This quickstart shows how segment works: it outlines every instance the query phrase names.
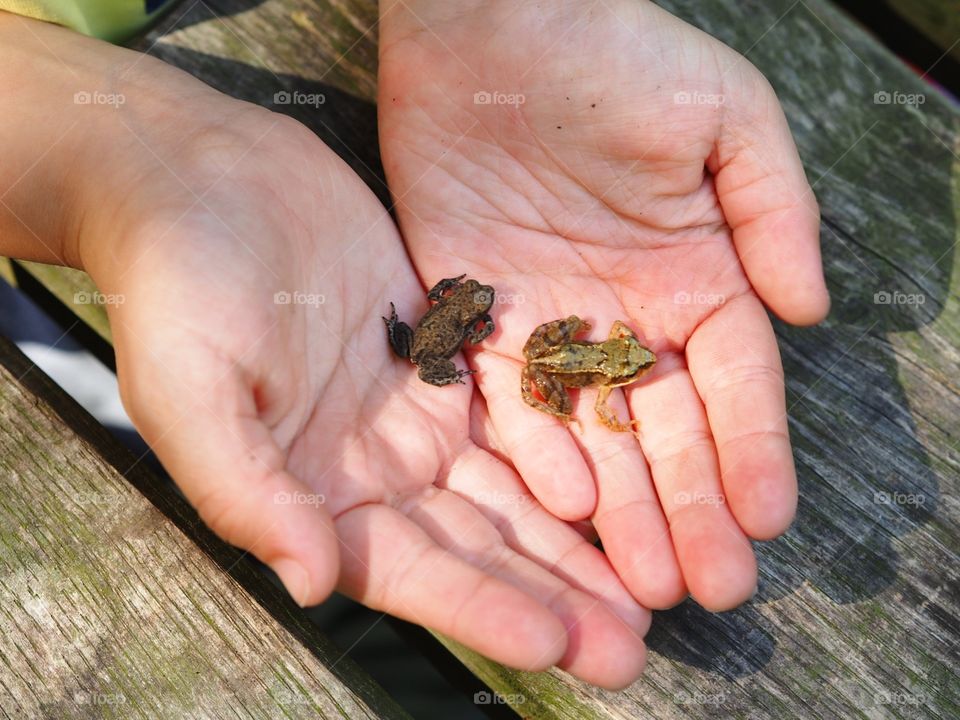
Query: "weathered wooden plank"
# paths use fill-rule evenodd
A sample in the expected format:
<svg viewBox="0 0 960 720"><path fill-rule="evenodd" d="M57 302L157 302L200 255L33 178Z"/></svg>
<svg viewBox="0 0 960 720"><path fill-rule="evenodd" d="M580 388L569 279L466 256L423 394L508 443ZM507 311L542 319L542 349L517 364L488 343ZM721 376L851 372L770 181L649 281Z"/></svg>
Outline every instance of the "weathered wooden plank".
<svg viewBox="0 0 960 720"><path fill-rule="evenodd" d="M17 264L37 280L59 300L72 310L75 315L85 322L99 335L108 342L113 342L106 311L107 298L98 291L92 279L85 273L79 270L33 262L17 261Z"/></svg>
<svg viewBox="0 0 960 720"><path fill-rule="evenodd" d="M8 258L0 257L0 278L11 285L15 285L15 281L11 262Z"/></svg>
<svg viewBox="0 0 960 720"><path fill-rule="evenodd" d="M381 169L376 134L376 41L377 5L369 0L267 0L254 6L244 0L213 0L201 3L184 3L181 9L134 46L186 70L203 81L235 97L254 102L289 115L309 126L367 182L385 203L389 200Z"/></svg>
<svg viewBox="0 0 960 720"><path fill-rule="evenodd" d="M956 60L960 60L960 0L886 0L887 4L909 23Z"/></svg>
<svg viewBox="0 0 960 720"><path fill-rule="evenodd" d="M316 632L283 592L271 586L239 552L214 539L177 496L109 437L103 429L36 368L7 340L0 338L0 611L0 717L245 718L288 717L358 718L407 717L374 682ZM189 538L141 493L147 495L191 534ZM263 605L243 590L253 588Z"/></svg>
<svg viewBox="0 0 960 720"><path fill-rule="evenodd" d="M166 52L182 60L186 56L171 49L178 48L201 53L207 56L242 63L248 68L245 78L236 78L236 85L248 87L253 93L264 94L267 88L253 84L249 69L263 70L280 80L284 74L296 83L309 82L330 84L370 102L375 101L377 50L376 38L377 4L368 0L333 0L318 3L307 0L270 1L253 3L235 0L212 0L193 7L186 3L177 16L172 16L136 45L147 49L159 38L161 46L150 52L162 57Z"/></svg>

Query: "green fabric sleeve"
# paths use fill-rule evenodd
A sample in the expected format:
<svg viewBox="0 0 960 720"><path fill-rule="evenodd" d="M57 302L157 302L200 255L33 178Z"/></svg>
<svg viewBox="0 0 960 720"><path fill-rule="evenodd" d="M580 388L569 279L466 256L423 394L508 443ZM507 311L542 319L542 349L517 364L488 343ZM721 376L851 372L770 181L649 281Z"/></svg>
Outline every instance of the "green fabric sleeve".
<svg viewBox="0 0 960 720"><path fill-rule="evenodd" d="M163 12L171 7L176 0L0 0L0 10L66 26L88 35L114 42L125 40L150 25Z"/></svg>

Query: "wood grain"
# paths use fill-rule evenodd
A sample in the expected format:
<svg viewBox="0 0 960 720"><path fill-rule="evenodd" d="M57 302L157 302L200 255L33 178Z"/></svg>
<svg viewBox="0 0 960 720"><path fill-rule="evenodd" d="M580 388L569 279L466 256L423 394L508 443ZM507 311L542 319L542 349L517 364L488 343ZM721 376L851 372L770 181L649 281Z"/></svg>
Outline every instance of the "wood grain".
<svg viewBox="0 0 960 720"><path fill-rule="evenodd" d="M302 614L236 551L213 538L180 499L125 451L120 449L104 430L6 340L0 338L0 563L0 717L244 718L402 718L407 716L368 677L302 619ZM190 533L190 538L168 518L172 518Z"/></svg>
<svg viewBox="0 0 960 720"><path fill-rule="evenodd" d="M0 257L0 279L1 279L11 285L16 285L10 259L4 257Z"/></svg>
<svg viewBox="0 0 960 720"><path fill-rule="evenodd" d="M112 343L112 336L106 311L105 296L100 294L91 278L84 272L75 269L33 262L17 261L17 264L44 286L56 299L71 309L76 316L84 322L107 342Z"/></svg>

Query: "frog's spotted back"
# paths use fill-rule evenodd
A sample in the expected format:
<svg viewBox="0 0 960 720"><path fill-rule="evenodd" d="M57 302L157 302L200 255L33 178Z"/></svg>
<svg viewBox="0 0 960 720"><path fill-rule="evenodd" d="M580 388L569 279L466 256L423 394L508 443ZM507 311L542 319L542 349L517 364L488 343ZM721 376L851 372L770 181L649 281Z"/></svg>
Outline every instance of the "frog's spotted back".
<svg viewBox="0 0 960 720"><path fill-rule="evenodd" d="M495 300L495 288L472 279L463 282L465 275L456 277L441 280L427 294L428 299L435 303L420 320L415 330L400 321L392 303L390 318L383 318L387 328L388 342L398 356L408 358L419 368L418 375L424 382L438 386L456 383L463 384L462 376L473 374L473 370L458 370L450 359L459 351L467 338L475 345L494 332L495 326L489 311Z"/></svg>

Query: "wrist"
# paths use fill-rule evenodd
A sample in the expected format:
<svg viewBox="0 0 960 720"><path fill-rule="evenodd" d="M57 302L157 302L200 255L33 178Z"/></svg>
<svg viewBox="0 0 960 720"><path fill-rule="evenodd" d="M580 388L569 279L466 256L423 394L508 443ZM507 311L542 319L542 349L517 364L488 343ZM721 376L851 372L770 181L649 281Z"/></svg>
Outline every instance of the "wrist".
<svg viewBox="0 0 960 720"><path fill-rule="evenodd" d="M122 129L121 109L147 89L126 77L142 56L51 24L0 12L0 97L5 102L0 118L0 207L0 254L85 269L79 240L92 219L112 205L109 178L116 174L130 139Z"/></svg>
<svg viewBox="0 0 960 720"><path fill-rule="evenodd" d="M0 12L0 95L5 105L0 117L0 255L73 266L87 271L104 288L136 251L137 227L158 213L157 206L187 207L224 169L194 156L191 145L199 136L216 147L218 135L236 134L234 117L263 110L225 97L187 74L156 59L72 32L60 27Z"/></svg>
<svg viewBox="0 0 960 720"><path fill-rule="evenodd" d="M0 12L0 97L4 100L0 116L0 155L4 160L0 165L0 254L26 259L63 264L74 264L75 256L68 239L71 235L69 219L76 214L78 195L71 181L73 148L76 140L76 116L64 104L70 83L83 84L83 67L70 68L42 44L47 24Z"/></svg>

